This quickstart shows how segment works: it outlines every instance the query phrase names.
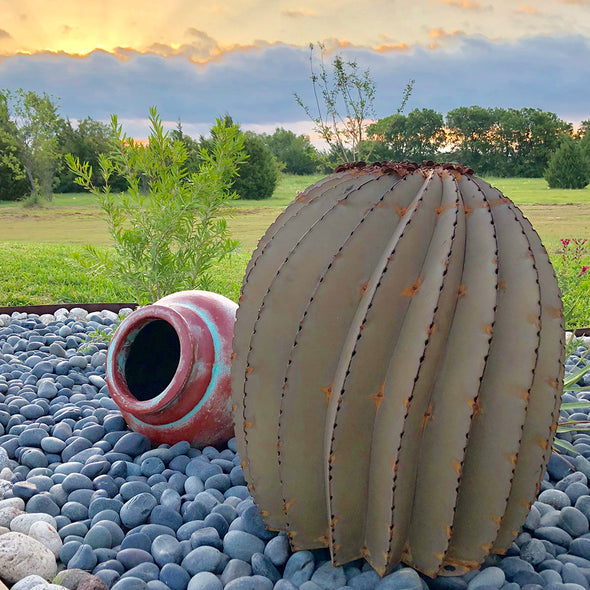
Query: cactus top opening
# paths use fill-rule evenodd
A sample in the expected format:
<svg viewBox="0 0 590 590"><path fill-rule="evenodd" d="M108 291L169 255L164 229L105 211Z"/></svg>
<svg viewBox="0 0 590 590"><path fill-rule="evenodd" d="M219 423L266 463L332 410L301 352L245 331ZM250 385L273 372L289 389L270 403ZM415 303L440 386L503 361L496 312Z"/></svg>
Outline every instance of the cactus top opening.
<svg viewBox="0 0 590 590"><path fill-rule="evenodd" d="M363 161L354 162L341 164L335 168L335 172L351 171L354 170L361 172L378 172L384 174L395 174L402 176L418 171L428 172L429 170L436 169L454 171L462 175L473 175L475 171L465 166L449 162L445 163L438 163L430 160L424 161L420 164L405 160L400 162L394 161L385 161L370 163Z"/></svg>
<svg viewBox="0 0 590 590"><path fill-rule="evenodd" d="M140 328L129 348L124 371L125 379L130 392L138 401L146 401L156 397L163 392L172 380L177 369L180 359L180 342L177 332L170 323L158 319L147 323Z"/></svg>

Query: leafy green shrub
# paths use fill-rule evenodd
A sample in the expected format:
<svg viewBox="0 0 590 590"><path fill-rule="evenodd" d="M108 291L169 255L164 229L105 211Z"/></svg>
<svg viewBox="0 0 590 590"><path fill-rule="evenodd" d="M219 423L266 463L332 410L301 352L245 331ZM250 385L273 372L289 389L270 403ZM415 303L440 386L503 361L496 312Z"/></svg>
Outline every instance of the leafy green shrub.
<svg viewBox="0 0 590 590"><path fill-rule="evenodd" d="M77 183L96 195L104 212L114 241L114 253L106 256L102 250L87 245L96 271L114 273L133 289L139 303L148 303L177 290L198 288L207 289L213 279L208 274L214 263L235 249L237 241L231 240L223 214L227 211L228 202L237 196L229 192L231 181L242 158L243 138L237 126L228 126L219 119L214 127L210 151L203 151L199 171L190 175L185 168L187 153L184 144L171 138L164 130L156 109L152 107L150 114L151 131L148 145L142 146L123 134L115 116L111 118L112 142L110 156L100 154L99 161L104 188L97 188L92 181L92 167L69 155L67 163L77 176ZM112 192L109 180L113 174L120 174L128 182L128 192L119 195Z"/></svg>
<svg viewBox="0 0 590 590"><path fill-rule="evenodd" d="M565 322L566 328L570 330L590 326L590 252L588 239L565 238L561 240L561 247L556 256L551 258L562 294Z"/></svg>
<svg viewBox="0 0 590 590"><path fill-rule="evenodd" d="M239 165L238 176L232 187L241 199L259 200L271 198L278 181L280 172L278 163L261 137L251 132L243 133L244 141L244 151L247 159Z"/></svg>
<svg viewBox="0 0 590 590"><path fill-rule="evenodd" d="M579 142L569 136L564 136L562 143L555 153L550 158L546 169L544 173L544 177L547 181L550 188L581 189L585 187L590 181L590 161Z"/></svg>

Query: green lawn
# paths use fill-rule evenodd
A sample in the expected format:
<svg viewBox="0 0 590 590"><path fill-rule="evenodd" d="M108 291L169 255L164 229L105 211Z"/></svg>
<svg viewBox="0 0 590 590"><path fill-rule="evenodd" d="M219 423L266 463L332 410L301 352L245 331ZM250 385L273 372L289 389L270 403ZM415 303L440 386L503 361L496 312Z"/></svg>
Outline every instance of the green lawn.
<svg viewBox="0 0 590 590"><path fill-rule="evenodd" d="M19 203L0 202L0 306L47 303L100 301L107 302L130 301L131 294L114 279L94 276L74 259L75 255L84 256L82 245L89 243L99 247L107 247L112 243L101 211L92 196L86 193L56 195L41 207L25 208ZM533 224L550 253L555 253L563 237L590 237L590 187L583 190L563 190L549 189L544 179L486 179L493 185L500 189L518 205ZM261 201L235 201L235 214L229 219L228 224L234 237L240 239L240 249L228 260L222 262L216 269L217 284L215 289L236 301L245 267L253 249L270 224L297 193L320 179L322 175L304 176L283 175L271 200Z"/></svg>

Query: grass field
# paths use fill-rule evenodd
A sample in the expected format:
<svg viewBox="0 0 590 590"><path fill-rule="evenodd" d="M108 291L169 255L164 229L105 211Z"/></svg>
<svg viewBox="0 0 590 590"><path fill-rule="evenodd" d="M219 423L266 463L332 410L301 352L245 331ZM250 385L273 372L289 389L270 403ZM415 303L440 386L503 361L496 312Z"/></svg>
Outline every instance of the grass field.
<svg viewBox="0 0 590 590"><path fill-rule="evenodd" d="M45 303L102 301L112 302L133 300L130 293L115 280L94 276L75 260L73 256L84 256L82 245L89 243L107 248L111 243L102 212L91 195L83 193L57 195L42 207L26 208L18 203L0 202L0 306ZM550 253L557 250L561 237L590 237L590 188L579 190L565 190L549 189L544 179L487 179L520 207L533 224ZM217 269L218 284L215 289L236 301L246 264L259 239L285 206L301 191L321 178L321 175L299 177L290 175L283 175L272 199L264 201L235 201L235 214L227 221L233 236L240 240L240 249L228 260L222 262Z"/></svg>

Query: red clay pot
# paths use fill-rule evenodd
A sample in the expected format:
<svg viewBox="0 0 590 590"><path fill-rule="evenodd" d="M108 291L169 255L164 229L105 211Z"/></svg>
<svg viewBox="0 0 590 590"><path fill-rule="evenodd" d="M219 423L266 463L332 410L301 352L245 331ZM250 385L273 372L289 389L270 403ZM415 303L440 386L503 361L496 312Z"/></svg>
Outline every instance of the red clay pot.
<svg viewBox="0 0 590 590"><path fill-rule="evenodd" d="M155 444L165 443L172 444L186 439L195 447L225 443L234 434L231 411L230 376L233 329L237 304L222 296L208 291L183 291L165 297L130 314L119 326L108 349L106 364L106 379L110 393L130 428L145 435Z"/></svg>

